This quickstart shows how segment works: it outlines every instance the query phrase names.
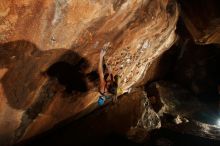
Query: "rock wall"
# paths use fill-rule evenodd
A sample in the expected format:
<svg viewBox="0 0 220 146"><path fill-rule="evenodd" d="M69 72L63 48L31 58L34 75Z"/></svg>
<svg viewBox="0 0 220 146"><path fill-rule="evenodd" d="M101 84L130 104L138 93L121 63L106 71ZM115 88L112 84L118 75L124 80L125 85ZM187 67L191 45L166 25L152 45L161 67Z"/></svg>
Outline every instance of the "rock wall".
<svg viewBox="0 0 220 146"><path fill-rule="evenodd" d="M101 49L108 44L107 54L104 57L107 67L112 70L112 73L120 77L119 85L122 90L122 94L126 92L135 85L140 85L140 81L144 79L147 75L152 62L164 52L169 49L176 39L175 30L178 17L178 10L177 3L173 0L79 0L41 0L37 1L33 0L1 0L0 5L0 104L0 145L12 144L41 133L51 128L56 124L70 117L74 118L79 117L91 111L97 107L97 101L99 96L98 85L97 68Z"/></svg>

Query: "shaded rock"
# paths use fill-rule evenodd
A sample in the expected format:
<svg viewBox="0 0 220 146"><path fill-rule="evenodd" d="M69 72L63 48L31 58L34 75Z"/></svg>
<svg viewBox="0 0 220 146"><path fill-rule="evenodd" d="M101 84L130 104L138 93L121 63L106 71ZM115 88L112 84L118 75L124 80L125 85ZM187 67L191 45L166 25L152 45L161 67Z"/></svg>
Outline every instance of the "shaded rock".
<svg viewBox="0 0 220 146"><path fill-rule="evenodd" d="M60 128L59 126L55 129L49 132L49 135L43 136L38 137L32 141L24 143L26 145L44 145L52 142L58 145L68 145L69 143L73 143L74 138L74 144L79 145L104 144L105 140L113 135L117 135L123 138L128 138L133 141L138 142L144 142L149 136L149 132L154 129L160 128L160 120L159 118L152 109L146 96L145 92L140 89L135 89L137 90L130 92L132 93L122 95L118 100L119 100L117 104L109 104L94 111L90 114L86 116L75 121L72 119L70 119L64 123L60 122ZM110 139L107 143L113 143ZM59 139L57 137L58 135Z"/></svg>
<svg viewBox="0 0 220 146"><path fill-rule="evenodd" d="M128 133L128 138L134 141L139 143L143 143L148 137L149 139L149 133L152 129L153 130L157 129L161 127L161 123L160 119L158 115L152 108L148 99L146 95L145 96L145 100L142 104L144 105L144 111L143 109L142 114L136 126L132 127L131 128Z"/></svg>
<svg viewBox="0 0 220 146"><path fill-rule="evenodd" d="M178 85L171 82L162 81L154 83L147 88L147 92L150 99L154 96L163 104L158 112L158 113L160 117L162 127L168 128L172 130L177 131L181 133L185 133L202 137L206 138L219 140L220 138L220 127L216 125L216 123L215 122L219 119L216 119L217 115L213 116L213 114L208 106L202 103L194 96L192 96L190 92ZM209 115L209 120L214 121L214 123L211 123L207 121L204 117L201 117L202 113L207 113L205 114Z"/></svg>
<svg viewBox="0 0 220 146"><path fill-rule="evenodd" d="M156 143L155 141L156 146L172 146L173 144L174 143L170 140L165 138L159 138L161 139L157 139Z"/></svg>
<svg viewBox="0 0 220 146"><path fill-rule="evenodd" d="M153 83L146 89L149 98L152 104L154 109L162 116L165 113L167 113L175 115L180 115L184 117L192 117L195 113L199 111L203 108L203 104L198 101L198 99L185 89L177 84L167 81L161 81ZM157 106L160 105L159 107ZM196 109L195 107L196 104Z"/></svg>
<svg viewBox="0 0 220 146"><path fill-rule="evenodd" d="M183 13L182 15L187 28L190 32L194 39L197 43L205 44L220 43L220 13L219 6L220 4L218 0L206 1L208 0L179 0L181 8Z"/></svg>

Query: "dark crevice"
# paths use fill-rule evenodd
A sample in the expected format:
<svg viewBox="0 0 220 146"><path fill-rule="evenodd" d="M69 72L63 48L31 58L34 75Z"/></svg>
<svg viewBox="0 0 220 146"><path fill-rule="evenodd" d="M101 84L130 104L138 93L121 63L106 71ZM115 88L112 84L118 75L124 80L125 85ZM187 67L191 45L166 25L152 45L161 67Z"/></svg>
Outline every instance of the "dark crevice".
<svg viewBox="0 0 220 146"><path fill-rule="evenodd" d="M147 95L149 99L151 105L154 110L154 111L159 112L162 107L164 106L159 97L159 94L156 88L156 84L152 84L154 85L151 85L147 88L145 89L147 93Z"/></svg>

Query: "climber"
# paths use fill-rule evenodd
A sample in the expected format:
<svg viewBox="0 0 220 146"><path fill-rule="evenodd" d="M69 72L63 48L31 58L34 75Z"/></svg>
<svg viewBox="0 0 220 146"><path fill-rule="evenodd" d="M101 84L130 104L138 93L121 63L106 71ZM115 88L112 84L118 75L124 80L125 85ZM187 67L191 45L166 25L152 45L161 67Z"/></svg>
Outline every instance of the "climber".
<svg viewBox="0 0 220 146"><path fill-rule="evenodd" d="M105 75L104 75L103 62L104 56L106 52L106 48L105 48L101 50L99 63L98 68L98 72L100 80L99 91L102 96L101 95L98 102L102 104L104 104L105 99L109 99L110 96L114 97L113 98L113 102L115 102L117 101L118 89L118 83L119 79L118 75L113 76L113 75L110 70L107 71L110 72Z"/></svg>
<svg viewBox="0 0 220 146"><path fill-rule="evenodd" d="M100 106L104 105L105 100L107 99L109 98L106 98L110 96L106 96L107 88L107 81L106 83L108 75L106 76L104 76L103 63L104 56L106 52L106 50L102 49L100 55L99 63L98 67L98 71L100 82L99 87L99 91L101 95L100 97L99 95L98 104Z"/></svg>
<svg viewBox="0 0 220 146"><path fill-rule="evenodd" d="M99 63L98 67L98 71L100 82L99 87L99 91L103 96L106 91L106 82L104 77L103 62L104 56L106 52L106 50L102 49L100 55Z"/></svg>

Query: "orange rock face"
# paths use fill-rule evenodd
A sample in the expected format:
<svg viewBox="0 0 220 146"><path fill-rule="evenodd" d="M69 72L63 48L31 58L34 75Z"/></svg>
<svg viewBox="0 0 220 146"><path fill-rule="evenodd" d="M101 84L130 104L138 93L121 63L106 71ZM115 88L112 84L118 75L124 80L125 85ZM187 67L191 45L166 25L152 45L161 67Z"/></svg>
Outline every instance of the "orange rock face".
<svg viewBox="0 0 220 146"><path fill-rule="evenodd" d="M107 53L104 57L106 63L106 67L112 70L112 73L120 76L119 85L123 92L121 94L127 91L135 85L139 85L148 74L148 69L151 65L153 61L169 48L176 41L175 30L176 24L178 17L178 8L176 2L172 0L129 0L131 1L121 0L98 1L90 0L41 0L37 1L33 0L1 0L0 5L0 99L0 145L5 145L14 143L31 137L53 127L53 126L61 121L71 117L76 118L85 114L97 107L97 100L99 95L98 88L98 79L96 76L100 50L108 43Z"/></svg>

